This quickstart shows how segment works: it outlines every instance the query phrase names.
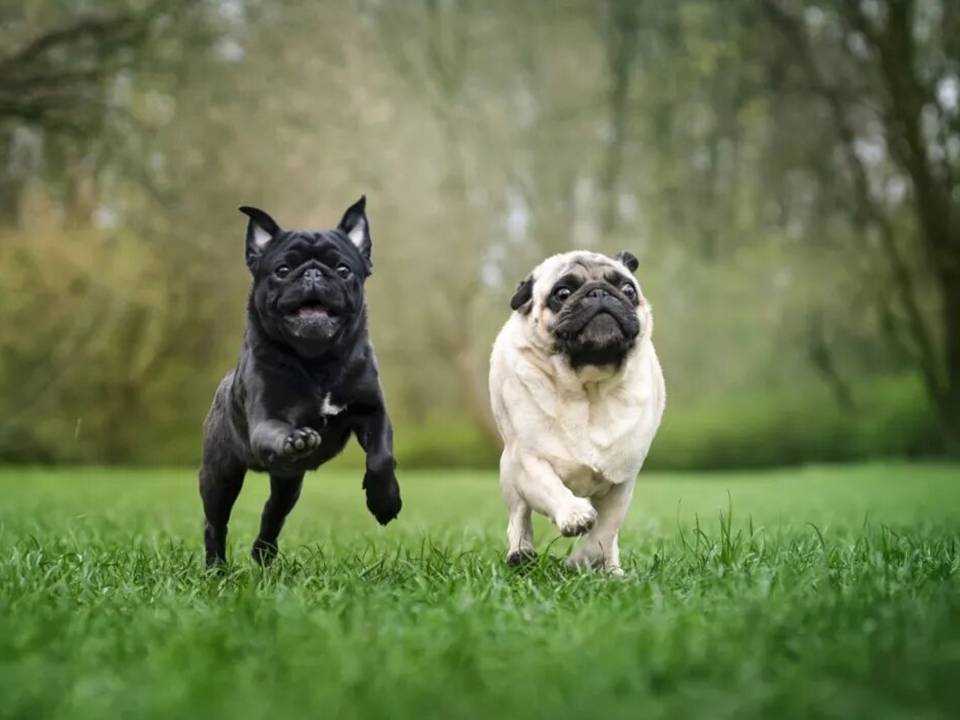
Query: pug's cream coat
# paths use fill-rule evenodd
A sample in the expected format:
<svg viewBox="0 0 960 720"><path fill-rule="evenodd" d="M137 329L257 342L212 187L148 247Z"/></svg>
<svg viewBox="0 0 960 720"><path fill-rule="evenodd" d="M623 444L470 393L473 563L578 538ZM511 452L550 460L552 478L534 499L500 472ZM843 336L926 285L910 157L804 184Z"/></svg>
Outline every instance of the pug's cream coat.
<svg viewBox="0 0 960 720"><path fill-rule="evenodd" d="M494 343L489 379L493 412L504 446L500 464L501 491L508 509L508 562L515 563L534 555L531 510L539 512L555 523L564 536L582 536L567 560L568 566L597 568L621 575L618 534L628 508L635 482L659 425L665 405L665 387L661 368L651 339L653 324L650 306L641 294L637 311L642 329L620 367L587 365L575 370L566 356L556 351L552 328L555 318L545 301L558 279L573 271L599 276L611 269L636 280L624 263L597 253L578 251L549 257L533 270L532 296L527 306L512 313Z"/></svg>

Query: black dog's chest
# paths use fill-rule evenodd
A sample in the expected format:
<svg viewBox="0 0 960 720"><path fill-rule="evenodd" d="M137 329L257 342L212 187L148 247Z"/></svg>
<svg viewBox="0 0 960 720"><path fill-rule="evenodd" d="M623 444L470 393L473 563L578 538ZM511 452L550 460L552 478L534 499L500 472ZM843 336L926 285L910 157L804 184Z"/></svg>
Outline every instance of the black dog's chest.
<svg viewBox="0 0 960 720"><path fill-rule="evenodd" d="M317 395L316 400L311 399L302 403L288 415L288 422L297 427L308 427L318 432L321 438L320 445L312 452L301 458L296 464L301 470L313 470L341 452L348 441L352 431L351 423L347 413L347 407L333 402L329 393Z"/></svg>
<svg viewBox="0 0 960 720"><path fill-rule="evenodd" d="M328 392L314 392L294 409L292 415L289 419L295 426L308 426L322 432L325 427L337 427L345 424L347 413L347 407L345 403L339 403L334 400L332 393Z"/></svg>

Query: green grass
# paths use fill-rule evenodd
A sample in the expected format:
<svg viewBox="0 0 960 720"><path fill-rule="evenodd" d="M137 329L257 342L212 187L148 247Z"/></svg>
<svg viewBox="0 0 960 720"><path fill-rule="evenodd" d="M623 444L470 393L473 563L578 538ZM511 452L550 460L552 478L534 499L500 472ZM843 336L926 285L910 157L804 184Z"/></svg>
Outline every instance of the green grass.
<svg viewBox="0 0 960 720"><path fill-rule="evenodd" d="M231 525L233 562L226 576L206 576L200 568L199 502L192 473L185 471L63 470L1 470L0 480L0 718L423 718L520 718L958 717L960 708L960 468L947 466L875 465L742 474L643 475L621 540L628 577L622 581L563 571L558 562L571 544L542 522L537 525L542 561L526 571L510 572L502 563L504 517L494 474L406 473L401 476L405 505L400 521L379 529L362 505L359 473L323 472L313 474L281 540L284 555L275 567L263 573L246 558L267 484L262 476L250 476Z"/></svg>

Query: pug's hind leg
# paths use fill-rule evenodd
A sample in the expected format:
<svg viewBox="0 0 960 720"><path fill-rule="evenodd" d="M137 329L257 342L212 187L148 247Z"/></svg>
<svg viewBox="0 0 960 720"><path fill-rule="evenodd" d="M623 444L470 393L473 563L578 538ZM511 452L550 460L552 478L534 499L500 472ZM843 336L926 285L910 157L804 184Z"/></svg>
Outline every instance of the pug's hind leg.
<svg viewBox="0 0 960 720"><path fill-rule="evenodd" d="M206 565L208 569L224 564L226 560L226 543L227 527L232 508L242 487L246 468L237 463L214 462L205 457L199 476L200 492L203 503L205 522L204 536Z"/></svg>
<svg viewBox="0 0 960 720"><path fill-rule="evenodd" d="M620 558L618 542L618 534L629 506L635 483L635 479L624 483L613 485L606 494L593 500L598 514L596 525L578 541L565 563L569 567L602 569L614 576L621 576L623 572L620 566Z"/></svg>
<svg viewBox="0 0 960 720"><path fill-rule="evenodd" d="M270 478L271 492L262 512L260 530L252 549L252 556L254 560L263 565L269 564L278 554L278 538L286 518L299 499L302 487L303 473L293 476L281 477L271 474Z"/></svg>
<svg viewBox="0 0 960 720"><path fill-rule="evenodd" d="M503 498L508 510L508 524L507 529L508 549L506 561L509 566L517 566L536 558L533 542L533 532L530 506L525 502L516 488L515 472L523 472L513 465L505 455L501 460L501 489Z"/></svg>

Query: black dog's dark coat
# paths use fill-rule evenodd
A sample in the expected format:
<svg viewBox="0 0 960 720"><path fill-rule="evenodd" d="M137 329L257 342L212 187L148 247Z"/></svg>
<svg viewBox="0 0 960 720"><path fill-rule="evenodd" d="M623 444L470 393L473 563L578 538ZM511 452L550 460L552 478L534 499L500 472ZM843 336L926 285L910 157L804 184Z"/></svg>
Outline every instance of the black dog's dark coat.
<svg viewBox="0 0 960 720"><path fill-rule="evenodd" d="M254 208L240 208L250 219L247 231L247 263L253 276L246 331L237 367L221 381L204 426L203 460L200 472L200 491L204 506L206 559L208 566L225 562L227 523L247 470L268 471L272 490L263 511L259 535L252 549L255 560L269 562L277 553L277 539L285 519L299 497L305 470L314 469L339 453L353 432L366 453L366 471L363 482L368 508L382 525L396 517L401 507L392 447L392 428L384 404L375 357L368 338L363 284L371 269L369 226L363 197L345 213L337 229L319 232L281 230L269 215Z"/></svg>

